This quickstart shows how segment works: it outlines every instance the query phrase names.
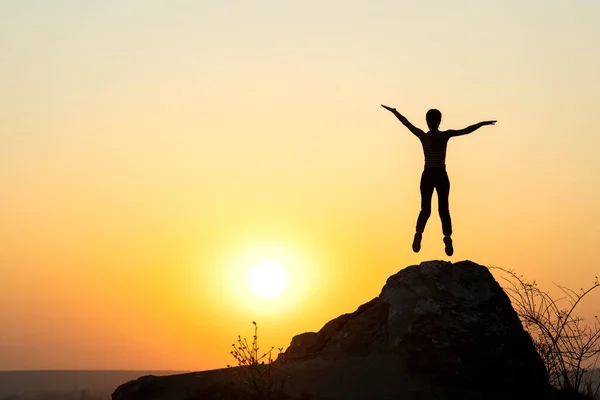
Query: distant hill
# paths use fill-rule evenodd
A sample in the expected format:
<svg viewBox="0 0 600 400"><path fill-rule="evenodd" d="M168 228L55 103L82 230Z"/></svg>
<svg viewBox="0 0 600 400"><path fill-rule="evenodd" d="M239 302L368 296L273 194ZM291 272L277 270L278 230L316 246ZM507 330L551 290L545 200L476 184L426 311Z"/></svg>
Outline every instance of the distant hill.
<svg viewBox="0 0 600 400"><path fill-rule="evenodd" d="M109 370L44 370L40 371L0 371L0 400L12 395L25 395L33 393L52 392L69 392L85 390L92 392L112 393L116 387L125 382L147 375L155 375L160 376L180 373L186 371L131 371Z"/></svg>

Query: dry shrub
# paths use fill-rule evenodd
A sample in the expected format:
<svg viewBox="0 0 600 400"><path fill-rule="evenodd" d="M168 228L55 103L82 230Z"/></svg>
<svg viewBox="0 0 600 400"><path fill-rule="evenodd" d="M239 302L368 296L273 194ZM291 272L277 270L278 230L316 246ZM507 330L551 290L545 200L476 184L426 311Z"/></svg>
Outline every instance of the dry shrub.
<svg viewBox="0 0 600 400"><path fill-rule="evenodd" d="M283 369L282 362L278 361L273 356L274 347L269 348L268 350L261 353L258 341L258 327L257 323L253 321L254 329L254 335L251 343L245 338L238 337L237 342L232 345L233 349L230 353L236 360L239 367L237 371L238 380L241 385L248 393L250 398L255 399L261 399L269 400L280 399L284 397L283 390L287 377L287 373ZM278 355L282 353L283 348L278 348Z"/></svg>
<svg viewBox="0 0 600 400"><path fill-rule="evenodd" d="M504 288L523 324L524 328L530 335L538 352L545 364L549 378L549 383L560 389L578 391L596 399L600 393L600 382L594 382L594 373L598 372L596 368L600 351L600 321L595 315L593 324L586 324L583 319L575 314L577 308L600 284L596 276L590 286L576 291L560 285L556 285L563 295L559 298L552 297L547 291L541 289L536 281L532 282L510 270L497 267L490 267L503 273Z"/></svg>

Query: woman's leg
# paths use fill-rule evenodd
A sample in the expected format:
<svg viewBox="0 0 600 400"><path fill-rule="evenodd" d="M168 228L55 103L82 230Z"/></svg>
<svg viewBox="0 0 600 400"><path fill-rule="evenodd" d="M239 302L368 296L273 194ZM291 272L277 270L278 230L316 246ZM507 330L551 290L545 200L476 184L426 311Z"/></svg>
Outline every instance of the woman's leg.
<svg viewBox="0 0 600 400"><path fill-rule="evenodd" d="M448 176L444 169L440 174L437 180L436 184L436 188L438 199L438 209L442 225L443 234L448 237L452 235L452 226L450 214L449 209L449 198L450 184Z"/></svg>
<svg viewBox="0 0 600 400"><path fill-rule="evenodd" d="M438 196L438 210L440 214L440 218L442 221L442 232L444 232L444 240L446 255L451 256L454 252L454 248L452 245L452 221L450 218L450 205L448 199L450 195L450 179L448 179L448 175L445 170L441 170L435 186Z"/></svg>
<svg viewBox="0 0 600 400"><path fill-rule="evenodd" d="M449 209L449 197L450 183L446 171L444 170L440 172L440 173L436 182L436 187L438 198L438 210L442 224L442 228L444 236L443 241L445 245L445 252L448 256L452 256L454 251L453 244L451 236L452 232L452 227Z"/></svg>
<svg viewBox="0 0 600 400"><path fill-rule="evenodd" d="M431 200L435 184L431 171L425 169L422 174L420 185L421 199L421 210L417 219L416 230L413 241L412 248L414 252L420 252L422 235L431 212Z"/></svg>
<svg viewBox="0 0 600 400"><path fill-rule="evenodd" d="M425 169L422 174L420 183L421 203L421 209L417 220L416 229L416 233L423 233L428 219L431 213L431 202L433 191L435 186L435 182L431 173L431 172Z"/></svg>

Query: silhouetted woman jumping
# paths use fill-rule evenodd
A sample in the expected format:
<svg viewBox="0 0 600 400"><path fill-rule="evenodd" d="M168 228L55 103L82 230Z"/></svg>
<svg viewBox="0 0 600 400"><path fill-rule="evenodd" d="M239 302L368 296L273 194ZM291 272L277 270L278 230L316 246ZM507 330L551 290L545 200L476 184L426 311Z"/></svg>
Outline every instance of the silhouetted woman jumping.
<svg viewBox="0 0 600 400"><path fill-rule="evenodd" d="M414 126L394 108L383 105L381 106L393 113L412 133L420 139L424 152L425 164L420 183L421 201L421 208L416 225L416 231L412 246L414 252L420 252L422 235L431 212L431 202L433 190L437 190L438 202L438 209L441 220L444 237L445 251L448 256L453 255L452 226L449 210L449 196L450 184L445 165L446 150L448 141L451 137L465 135L471 133L485 125L493 125L497 121L483 121L461 130L455 130L439 131L442 114L438 109L430 109L426 114L426 121L429 129L427 133Z"/></svg>

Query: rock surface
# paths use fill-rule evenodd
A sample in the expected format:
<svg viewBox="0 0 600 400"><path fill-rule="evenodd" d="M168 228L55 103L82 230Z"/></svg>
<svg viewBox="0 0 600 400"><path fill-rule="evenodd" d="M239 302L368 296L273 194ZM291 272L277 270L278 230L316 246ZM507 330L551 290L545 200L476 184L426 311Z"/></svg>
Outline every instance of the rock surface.
<svg viewBox="0 0 600 400"><path fill-rule="evenodd" d="M353 313L345 314L330 321L320 331L297 335L277 362L277 368L287 374L284 398L327 399L459 399L550 398L552 391L547 384L547 375L543 364L511 305L509 299L486 267L468 261L458 262L429 261L403 269L388 279L379 296L361 306ZM242 398L236 388L236 374L243 370L234 368L166 377L148 377L122 385L113 393L113 400L162 399L195 399Z"/></svg>

